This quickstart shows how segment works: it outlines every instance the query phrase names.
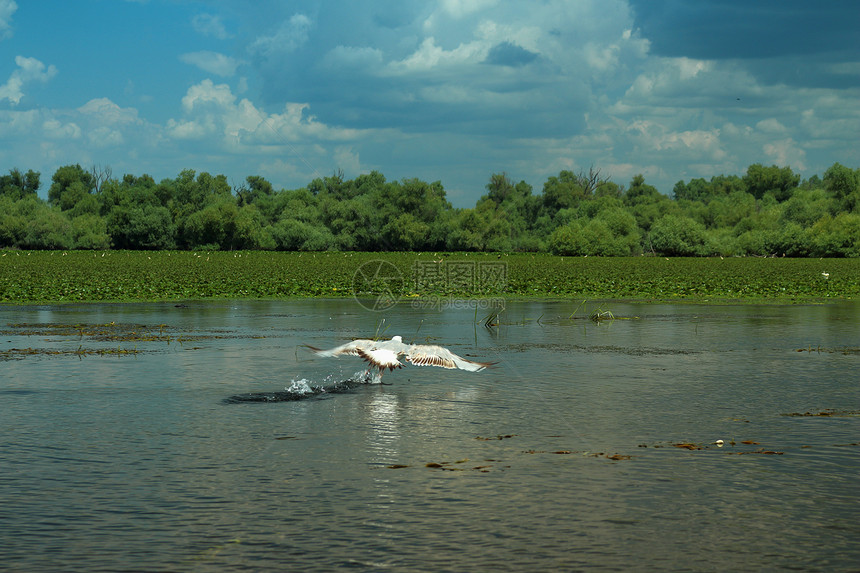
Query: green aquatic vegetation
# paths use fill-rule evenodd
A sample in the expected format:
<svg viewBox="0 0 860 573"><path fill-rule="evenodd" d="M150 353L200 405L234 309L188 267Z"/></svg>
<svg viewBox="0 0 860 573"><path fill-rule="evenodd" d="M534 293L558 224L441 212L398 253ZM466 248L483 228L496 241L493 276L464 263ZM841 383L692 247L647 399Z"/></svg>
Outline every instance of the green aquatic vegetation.
<svg viewBox="0 0 860 573"><path fill-rule="evenodd" d="M87 356L123 356L136 355L142 352L135 347L131 348L122 348L120 345L115 348L86 348L80 346L76 349L60 349L38 348L29 347L25 348L13 348L0 350L0 360L17 360L34 356L74 356L80 358Z"/></svg>
<svg viewBox="0 0 860 573"><path fill-rule="evenodd" d="M74 324L52 323L20 323L10 324L0 329L0 335L51 337L61 338L65 337L86 338L94 341L107 342L171 342L194 341L212 338L224 338L228 335L208 333L187 333L179 332L163 324L154 326L150 326L139 324L125 324L112 322L105 324Z"/></svg>
<svg viewBox="0 0 860 573"><path fill-rule="evenodd" d="M180 331L165 324L149 326L141 324L128 324L111 322L106 324L16 323L0 326L0 335L17 341L36 339L43 345L35 348L30 341L25 347L0 348L0 360L15 360L31 357L75 356L81 358L88 356L132 356L147 352L159 352L178 346L186 350L193 350L193 347L184 347L184 343L203 340L235 338L240 336L226 331L192 332ZM68 340L78 342L77 348L68 347ZM57 343L67 346L57 348ZM144 349L138 348L138 344L143 345Z"/></svg>
<svg viewBox="0 0 860 573"><path fill-rule="evenodd" d="M860 417L860 411L854 410L840 410L827 408L827 409L811 412L809 411L801 413L795 412L782 414L783 416L796 417Z"/></svg>
<svg viewBox="0 0 860 573"><path fill-rule="evenodd" d="M860 295L860 259L719 258L607 257L564 257L545 254L418 253L299 252L77 251L7 251L0 253L0 303L22 304L97 301L167 301L220 299L254 299L302 297L392 297L401 303L499 297L547 297L563 299L738 300L786 302L852 298ZM385 276L363 274L358 271L369 263L386 269ZM610 318L605 312L595 317L603 321Z"/></svg>

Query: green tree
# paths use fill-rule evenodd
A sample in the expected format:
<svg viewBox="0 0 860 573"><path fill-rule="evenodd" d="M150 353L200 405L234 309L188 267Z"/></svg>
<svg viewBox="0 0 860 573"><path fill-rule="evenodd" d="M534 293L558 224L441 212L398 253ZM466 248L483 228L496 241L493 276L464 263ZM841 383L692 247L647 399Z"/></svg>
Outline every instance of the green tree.
<svg viewBox="0 0 860 573"><path fill-rule="evenodd" d="M640 174L636 174L633 178L623 197L624 205L633 206L641 204L660 202L666 198L654 187L645 183L644 175Z"/></svg>
<svg viewBox="0 0 860 573"><path fill-rule="evenodd" d="M512 247L510 238L511 232L510 225L501 211L497 209L495 203L489 199L484 199L473 209L463 209L456 211L452 221L452 228L448 238L447 246L449 250L466 251L510 251Z"/></svg>
<svg viewBox="0 0 860 573"><path fill-rule="evenodd" d="M781 223L796 223L805 228L810 227L817 221L827 214L831 212L833 200L829 198L823 189L798 189L792 197L782 204Z"/></svg>
<svg viewBox="0 0 860 573"><path fill-rule="evenodd" d="M176 229L173 223L169 210L164 207L145 204L143 205L121 205L112 209L106 220L106 229L114 248L123 249L142 249L147 250L170 249L175 248Z"/></svg>
<svg viewBox="0 0 860 573"><path fill-rule="evenodd" d="M712 188L709 182L701 178L689 180L691 181L685 184L683 181L678 181L673 188L673 192L675 200L706 201L710 199L712 194Z"/></svg>
<svg viewBox="0 0 860 573"><path fill-rule="evenodd" d="M835 199L840 210L847 211L855 211L860 210L860 169L856 170L846 167L838 163L834 163L825 173L823 180L825 188L828 194Z"/></svg>
<svg viewBox="0 0 860 573"><path fill-rule="evenodd" d="M735 227L741 220L754 214L758 207L755 197L750 194L743 191L736 191L729 195L716 198L710 201L707 205L707 212L705 216L705 221L708 227L715 228Z"/></svg>
<svg viewBox="0 0 860 573"><path fill-rule="evenodd" d="M780 229L775 252L791 257L804 257L809 256L814 247L813 236L809 228L805 228L796 222L787 222Z"/></svg>
<svg viewBox="0 0 860 573"><path fill-rule="evenodd" d="M194 170L183 170L176 179L174 189L174 197L177 202L191 207L195 210L200 210L209 205L229 199L235 201L232 191L225 175L213 176L207 172L201 172L198 176Z"/></svg>
<svg viewBox="0 0 860 573"><path fill-rule="evenodd" d="M71 219L71 232L75 249L96 250L109 249L111 246L111 239L107 232L107 222L105 218L95 214L85 214Z"/></svg>
<svg viewBox="0 0 860 573"><path fill-rule="evenodd" d="M6 248L21 247L27 232L27 228L29 223L27 216L21 212L21 206L25 202L35 205L42 203L35 196L24 199L15 200L8 195L0 195L0 248Z"/></svg>
<svg viewBox="0 0 860 573"><path fill-rule="evenodd" d="M384 225L383 232L387 243L392 250L414 251L425 249L429 239L430 230L430 226L426 223L418 219L411 213L400 213Z"/></svg>
<svg viewBox="0 0 860 573"><path fill-rule="evenodd" d="M336 239L335 248L343 250L350 250L373 251L381 249L391 249L390 245L383 244L385 240L381 232L382 220L380 212L373 203L372 197L365 195L347 199L338 199L329 194L322 194L319 203L319 207L322 221Z"/></svg>
<svg viewBox="0 0 860 573"><path fill-rule="evenodd" d="M639 230L633 215L623 208L618 201L607 197L603 202L609 206L595 212L592 216L584 216L560 226L550 235L548 242L549 250L555 254L579 256L589 255L606 256L629 256L640 252L640 237ZM592 205L602 201L591 201Z"/></svg>
<svg viewBox="0 0 860 573"><path fill-rule="evenodd" d="M323 251L333 249L336 243L335 238L325 226L316 226L301 220L290 218L284 218L266 229L273 239L277 250L298 251Z"/></svg>
<svg viewBox="0 0 860 573"><path fill-rule="evenodd" d="M18 247L25 249L48 250L63 249L70 249L74 247L74 242L70 222L67 216L57 208L48 205L34 197L19 201L20 212L26 222L26 229Z"/></svg>
<svg viewBox="0 0 860 573"><path fill-rule="evenodd" d="M542 208L543 198L532 195L532 187L524 181L514 184L505 173L492 175L486 187L489 192L479 200L476 208L483 212L483 217L493 224L493 230L488 237L493 236L492 243L496 245L492 250L536 250L540 241L530 233ZM503 237L499 234L502 228L506 228L507 236ZM496 219L504 219L497 223Z"/></svg>
<svg viewBox="0 0 860 573"><path fill-rule="evenodd" d="M208 250L230 250L235 232L236 219L238 214L238 208L233 201L222 201L208 206L192 213L185 220L180 232L183 244L187 245L191 248L198 248Z"/></svg>
<svg viewBox="0 0 860 573"><path fill-rule="evenodd" d="M561 170L558 176L552 176L547 179L543 186L542 197L543 208L551 214L558 212L559 210L574 207L582 200L589 198L584 187L582 186L581 181L573 172L566 170Z"/></svg>
<svg viewBox="0 0 860 573"><path fill-rule="evenodd" d="M657 254L672 256L698 256L707 254L706 234L704 225L686 216L674 215L665 215L654 223L649 234L649 245Z"/></svg>
<svg viewBox="0 0 860 573"><path fill-rule="evenodd" d="M262 215L255 205L251 204L239 208L235 221L234 228L234 233L231 242L231 248L236 249L255 249L272 250L276 248L276 243L273 238L264 225L265 221Z"/></svg>
<svg viewBox="0 0 860 573"><path fill-rule="evenodd" d="M17 168L12 168L8 175L0 176L0 196L4 196L9 198L14 201L36 194L40 186L40 173L28 170L26 174L22 174Z"/></svg>
<svg viewBox="0 0 860 573"><path fill-rule="evenodd" d="M258 202L262 197L270 197L274 194L274 190L272 184L264 178L259 176L248 176L246 179L246 184L236 190L237 202L240 207Z"/></svg>
<svg viewBox="0 0 860 573"><path fill-rule="evenodd" d="M833 217L827 215L813 225L811 231L813 238L813 255L823 257L860 257L860 214L843 212Z"/></svg>
<svg viewBox="0 0 860 573"><path fill-rule="evenodd" d="M793 173L789 166L781 168L775 165L767 167L757 163L749 166L743 180L748 192L758 200L768 193L772 194L777 201L784 201L790 198L800 182L800 175Z"/></svg>
<svg viewBox="0 0 860 573"><path fill-rule="evenodd" d="M48 193L49 202L53 205L59 206L64 211L70 210L78 203L84 200L93 191L95 182L91 173L84 170L79 164L59 167L52 177L52 183Z"/></svg>

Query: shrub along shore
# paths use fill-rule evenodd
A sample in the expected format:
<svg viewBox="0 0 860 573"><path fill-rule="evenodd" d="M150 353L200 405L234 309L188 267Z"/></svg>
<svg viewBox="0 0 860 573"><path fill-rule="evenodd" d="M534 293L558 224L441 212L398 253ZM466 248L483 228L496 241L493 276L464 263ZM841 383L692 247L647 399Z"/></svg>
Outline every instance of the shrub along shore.
<svg viewBox="0 0 860 573"><path fill-rule="evenodd" d="M860 294L860 259L765 258L749 257L668 258L660 257L576 257L522 253L515 254L462 252L412 253L217 251L0 251L0 304L209 300L214 299L283 299L295 297L390 297L395 300L439 296L463 299L543 297L563 299L629 299L695 301L808 302L857 298Z"/></svg>

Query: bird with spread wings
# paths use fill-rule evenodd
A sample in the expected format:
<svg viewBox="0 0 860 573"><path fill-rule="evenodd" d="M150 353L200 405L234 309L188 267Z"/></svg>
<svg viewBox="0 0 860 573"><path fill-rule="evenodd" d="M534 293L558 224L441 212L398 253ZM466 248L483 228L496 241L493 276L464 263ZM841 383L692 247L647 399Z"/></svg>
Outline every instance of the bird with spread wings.
<svg viewBox="0 0 860 573"><path fill-rule="evenodd" d="M387 369L392 370L403 367L403 363L399 359L402 355L408 363L419 366L437 366L450 369L456 368L473 372L478 372L496 363L477 362L463 358L443 347L434 345L403 344L401 336L394 336L391 340L378 341L366 339L358 339L331 349L325 350L306 345L305 346L320 356L329 357L337 357L343 355L357 356L368 362L371 368L378 370L380 382L382 373Z"/></svg>

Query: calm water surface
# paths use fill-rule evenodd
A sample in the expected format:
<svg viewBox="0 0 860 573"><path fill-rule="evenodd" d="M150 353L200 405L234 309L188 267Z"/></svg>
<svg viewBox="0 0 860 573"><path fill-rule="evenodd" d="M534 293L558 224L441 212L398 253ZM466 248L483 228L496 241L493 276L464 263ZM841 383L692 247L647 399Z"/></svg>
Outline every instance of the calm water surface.
<svg viewBox="0 0 860 573"><path fill-rule="evenodd" d="M419 309L404 303L384 313L370 312L352 300L302 301L60 306L0 307L0 571L326 571L343 568L378 571L550 570L691 571L766 570L860 570L860 304L847 303L824 306L723 306L604 303L617 319L593 324L574 303L509 302L497 327L476 326L472 308ZM378 332L412 341L438 343L475 360L498 361L497 368L479 373L411 367L384 375L389 386L348 382L364 370L356 358L322 359L309 354L300 344L328 347Z"/></svg>

